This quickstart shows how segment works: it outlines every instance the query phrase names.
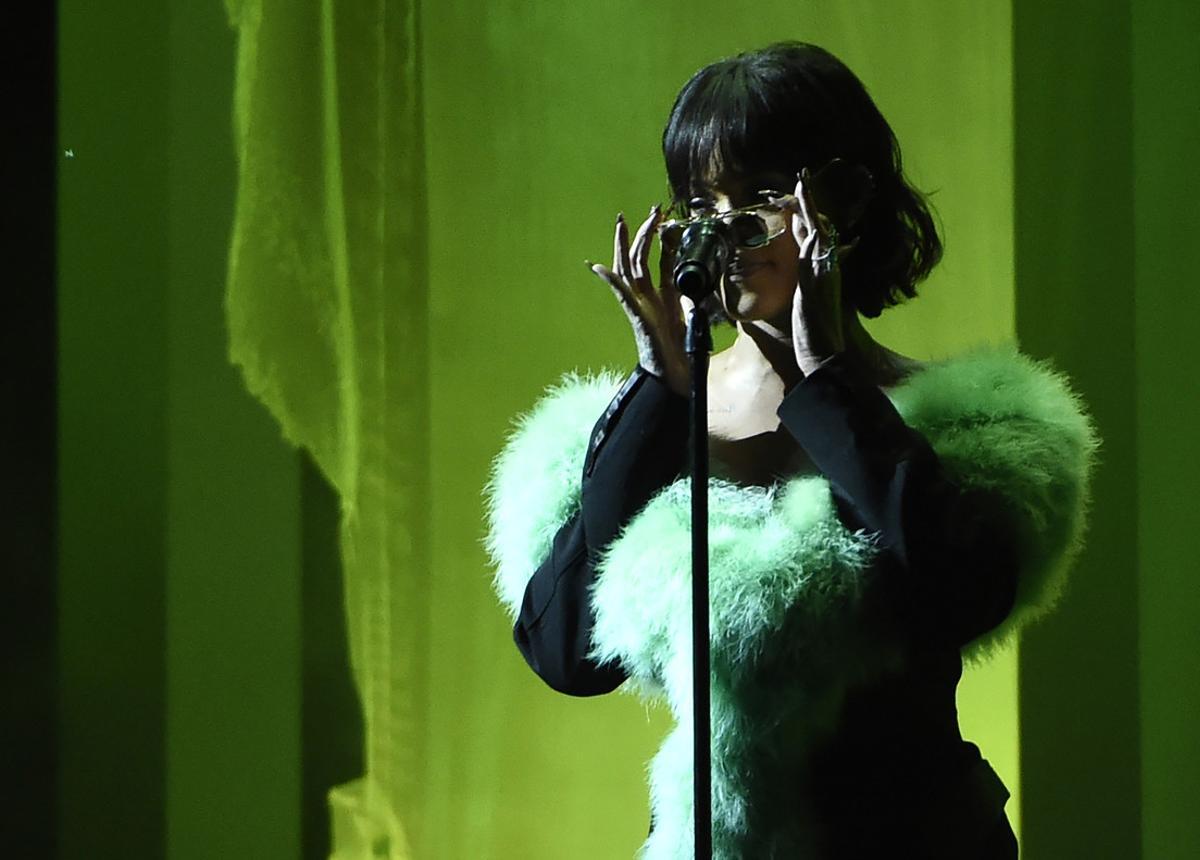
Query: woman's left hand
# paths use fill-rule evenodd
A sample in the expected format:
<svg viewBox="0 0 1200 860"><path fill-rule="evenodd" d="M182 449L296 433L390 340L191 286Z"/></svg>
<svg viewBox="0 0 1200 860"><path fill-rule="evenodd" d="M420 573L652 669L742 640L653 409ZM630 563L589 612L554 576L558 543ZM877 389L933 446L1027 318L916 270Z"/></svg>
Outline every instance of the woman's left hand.
<svg viewBox="0 0 1200 860"><path fill-rule="evenodd" d="M839 245L838 234L832 222L817 210L813 202L809 172L806 168L797 179L794 194L775 201L792 212L792 232L799 251L798 283L793 300L791 319L792 338L796 362L802 373L809 375L821 362L846 349L841 281L840 258L851 251L856 243Z"/></svg>

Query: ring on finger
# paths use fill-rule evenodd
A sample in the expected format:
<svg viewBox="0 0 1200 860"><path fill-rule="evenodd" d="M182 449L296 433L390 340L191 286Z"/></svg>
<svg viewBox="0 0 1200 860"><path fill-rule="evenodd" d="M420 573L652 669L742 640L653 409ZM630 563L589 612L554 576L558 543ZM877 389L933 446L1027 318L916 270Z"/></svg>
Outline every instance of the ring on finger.
<svg viewBox="0 0 1200 860"><path fill-rule="evenodd" d="M823 273L828 272L835 268L839 265L839 260L838 247L835 241L829 245L825 251L813 258L813 262L817 265L818 270Z"/></svg>

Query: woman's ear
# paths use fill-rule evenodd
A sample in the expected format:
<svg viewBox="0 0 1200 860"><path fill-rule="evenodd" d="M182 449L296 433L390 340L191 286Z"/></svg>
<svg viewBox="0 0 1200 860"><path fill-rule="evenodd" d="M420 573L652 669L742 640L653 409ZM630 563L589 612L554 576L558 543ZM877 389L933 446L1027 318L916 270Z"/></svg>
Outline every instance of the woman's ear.
<svg viewBox="0 0 1200 860"><path fill-rule="evenodd" d="M818 211L830 219L841 233L850 233L861 217L875 191L875 184L872 174L863 165L849 162L835 157L812 175L809 181L814 204Z"/></svg>

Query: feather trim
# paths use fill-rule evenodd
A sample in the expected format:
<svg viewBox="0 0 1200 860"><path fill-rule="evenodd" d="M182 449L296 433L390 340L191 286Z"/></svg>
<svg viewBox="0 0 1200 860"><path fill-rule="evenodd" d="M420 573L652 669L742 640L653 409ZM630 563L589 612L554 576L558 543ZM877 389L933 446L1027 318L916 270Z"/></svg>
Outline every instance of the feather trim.
<svg viewBox="0 0 1200 860"><path fill-rule="evenodd" d="M988 490L1004 498L1017 526L1018 554L1021 560L1015 607L1003 623L965 647L964 658L976 662L1012 640L1017 630L1051 611L1064 590L1068 570L1081 549L1089 501L1089 480L1099 445L1098 435L1079 398L1064 375L1011 349L989 349L926 368L893 392L892 400L907 423L924 434L938 455L947 473L964 487Z"/></svg>
<svg viewBox="0 0 1200 860"><path fill-rule="evenodd" d="M547 555L557 530L578 510L583 464L593 425L620 387L623 378L610 370L593 375L569 373L547 392L531 410L517 419L513 430L495 462L484 491L489 529L484 543L494 570L494 586L501 601L514 619L518 614L528 580Z"/></svg>
<svg viewBox="0 0 1200 860"><path fill-rule="evenodd" d="M863 619L876 547L871 534L847 531L836 516L827 480L803 476L771 489L740 486L716 479L710 483L711 614L713 682L714 842L716 857L796 855L805 851L804 803L795 775L813 738L831 729L846 686L893 668L902 655L878 624ZM993 348L924 367L890 394L904 421L927 437L950 476L964 487L986 490L1002 499L1016 522L1021 563L1016 607L1005 622L963 650L969 660L986 656L1025 624L1048 611L1062 591L1066 571L1080 548L1088 500L1088 481L1098 443L1092 424L1063 376L1009 348ZM630 522L602 557L592 596L596 616L593 657L620 661L641 693L666 699L679 722L653 759L650 780L656 828L642 849L645 860L691 857L691 679L689 487L681 480L663 490ZM517 614L527 579L542 561L559 526L578 509L581 471L591 427L619 385L619 377L567 377L522 420L497 461L489 487L489 550L496 568L496 588L511 614Z"/></svg>

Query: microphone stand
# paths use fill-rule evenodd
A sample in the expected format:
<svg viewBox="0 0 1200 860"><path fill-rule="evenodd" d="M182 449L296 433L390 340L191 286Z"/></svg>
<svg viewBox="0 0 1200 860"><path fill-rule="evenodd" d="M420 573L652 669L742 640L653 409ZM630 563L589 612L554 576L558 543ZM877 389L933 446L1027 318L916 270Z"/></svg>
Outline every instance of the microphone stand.
<svg viewBox="0 0 1200 860"><path fill-rule="evenodd" d="M733 250L729 228L716 219L705 219L688 226L680 240L680 254L673 271L675 282L681 293L692 300L693 306L687 322L685 346L691 370L691 435L692 472L691 489L693 687L693 756L694 860L712 860L712 806L710 624L708 522L708 488L709 466L708 447L707 382L710 354L713 348L709 316L703 300L717 288Z"/></svg>
<svg viewBox="0 0 1200 860"><path fill-rule="evenodd" d="M713 348L709 316L698 300L687 322L685 345L691 369L691 456L692 582L694 797L695 860L709 860L712 856L710 662L708 515L708 479L709 469L707 421L707 379L710 354Z"/></svg>

